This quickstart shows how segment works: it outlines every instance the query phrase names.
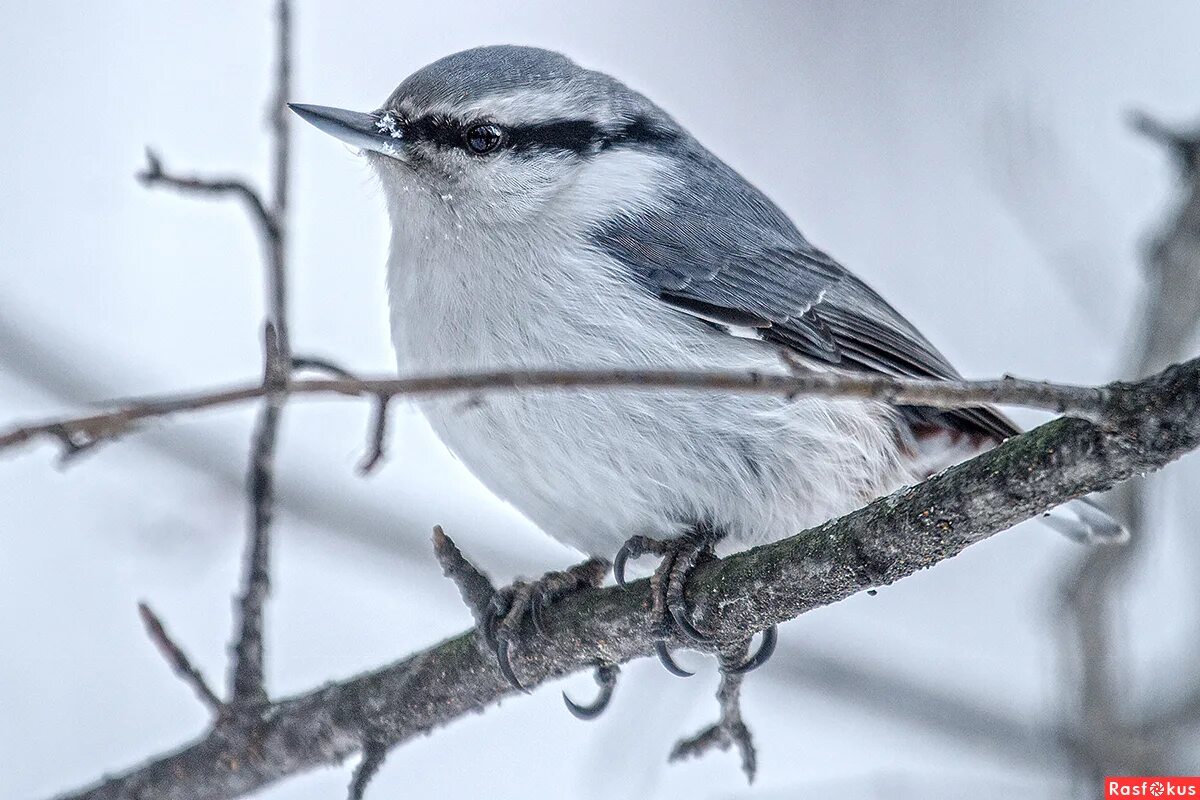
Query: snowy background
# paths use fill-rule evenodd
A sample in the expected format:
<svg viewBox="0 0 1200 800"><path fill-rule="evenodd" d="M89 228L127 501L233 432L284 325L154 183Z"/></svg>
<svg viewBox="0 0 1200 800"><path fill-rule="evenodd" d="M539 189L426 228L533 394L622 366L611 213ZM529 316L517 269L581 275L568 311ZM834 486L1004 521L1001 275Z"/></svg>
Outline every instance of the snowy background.
<svg viewBox="0 0 1200 800"><path fill-rule="evenodd" d="M1193 2L704 2L508 3L297 0L296 101L373 109L406 74L453 50L504 41L559 49L646 92L782 205L809 236L880 290L973 378L1010 373L1080 382L1104 382L1119 369L1138 285L1138 243L1168 209L1175 173L1159 147L1130 132L1124 114L1135 107L1181 123L1200 115L1200 6ZM144 190L132 178L151 144L174 169L265 175L264 101L270 88L271 16L266 2L8 1L0 12L0 426L115 396L225 383L257 375L262 299L259 247L240 207ZM710 721L716 674L700 657L701 676L682 682L647 660L625 668L611 711L588 725L568 716L553 685L395 750L369 793L376 797L1068 797L1074 774L1052 736L1065 715L1057 601L1062 576L1081 551L1031 523L895 586L809 614L783 628L780 655L749 682L745 709L760 748L760 779L748 789L731 754L667 766L671 743ZM55 469L50 448L0 454L0 798L41 798L83 784L194 737L206 723L205 711L168 670L143 633L134 605L149 600L213 680L222 677L245 521L241 485L252 412L245 409L177 419ZM387 662L465 629L470 616L435 565L428 538L437 522L498 578L538 574L576 559L474 483L411 410L395 407L390 460L367 480L355 476L370 409L358 402L302 402L288 410L280 461L281 505L268 633L269 690L286 695ZM292 262L294 346L369 374L392 369L383 291L386 216L364 162L306 125L295 134ZM1199 543L1194 535L1200 466L1194 458L1166 472L1156 513L1162 535L1140 563L1119 630L1129 638L1128 701L1153 704L1196 682ZM261 793L270 798L341 797L346 768L311 772ZM565 683L578 698L591 696L589 677Z"/></svg>

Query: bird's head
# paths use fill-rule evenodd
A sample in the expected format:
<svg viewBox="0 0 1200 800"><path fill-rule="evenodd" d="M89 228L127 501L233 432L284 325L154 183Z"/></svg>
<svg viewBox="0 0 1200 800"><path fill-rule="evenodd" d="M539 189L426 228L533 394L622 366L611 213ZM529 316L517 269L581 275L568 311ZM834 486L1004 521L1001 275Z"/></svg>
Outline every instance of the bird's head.
<svg viewBox="0 0 1200 800"><path fill-rule="evenodd" d="M522 221L542 212L550 201L571 190L594 196L580 198L583 203L618 211L622 193L630 199L651 187L652 177L685 135L676 123L653 103L609 76L582 68L558 53L530 47L492 46L458 52L428 65L405 80L378 110L365 113L321 106L289 104L294 111L317 128L361 149L379 174L393 211L418 212L423 204L452 209L455 220L472 219L491 225Z"/></svg>

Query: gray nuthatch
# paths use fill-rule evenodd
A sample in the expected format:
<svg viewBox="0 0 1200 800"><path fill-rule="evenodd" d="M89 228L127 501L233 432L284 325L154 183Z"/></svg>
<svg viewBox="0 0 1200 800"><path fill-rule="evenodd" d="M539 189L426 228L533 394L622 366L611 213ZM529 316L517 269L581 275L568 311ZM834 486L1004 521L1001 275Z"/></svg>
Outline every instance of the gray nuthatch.
<svg viewBox="0 0 1200 800"><path fill-rule="evenodd" d="M368 114L301 104L291 108L320 129L363 150L381 180L392 224L388 279L393 339L402 371L432 372L520 368L638 367L783 372L779 347L810 368L941 380L959 377L944 357L878 294L807 240L780 209L648 99L605 74L581 68L563 55L535 48L500 46L468 50L443 58L406 79L379 109ZM437 434L485 485L558 540L593 556L614 558L619 582L627 559L648 551L666 555L658 580L660 608L693 636L682 592L690 566L719 540L723 549L737 549L795 534L1020 432L992 407L945 411L864 401L686 393L576 391L495 396L476 406L438 396L420 402ZM1090 502L1076 499L1047 517L1055 527L1083 541L1114 541L1125 537L1122 528ZM513 626L500 626L502 665L511 678L505 647ZM539 601L575 584L559 575Z"/></svg>

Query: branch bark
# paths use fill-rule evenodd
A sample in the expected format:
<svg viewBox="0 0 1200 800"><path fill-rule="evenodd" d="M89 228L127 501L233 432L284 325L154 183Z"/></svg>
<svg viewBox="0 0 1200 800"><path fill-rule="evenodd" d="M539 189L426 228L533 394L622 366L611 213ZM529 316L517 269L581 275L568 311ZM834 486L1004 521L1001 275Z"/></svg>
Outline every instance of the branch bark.
<svg viewBox="0 0 1200 800"><path fill-rule="evenodd" d="M1135 475L1156 469L1200 445L1200 358L1140 382L1109 386L1100 411L1107 425L1066 418L1048 423L966 463L807 532L698 567L688 592L698 625L723 639L734 640L872 587L885 585L951 557L969 546L1071 498L1110 487ZM239 796L304 770L335 763L370 744L393 746L517 693L474 641L475 632L467 632L391 665L302 695L272 703L253 732L240 725L218 726L191 744L63 798L139 798L212 800ZM660 631L652 614L647 580L622 588L586 590L555 604L545 615L546 637L524 643L513 661L527 687L603 662L620 663L651 654Z"/></svg>

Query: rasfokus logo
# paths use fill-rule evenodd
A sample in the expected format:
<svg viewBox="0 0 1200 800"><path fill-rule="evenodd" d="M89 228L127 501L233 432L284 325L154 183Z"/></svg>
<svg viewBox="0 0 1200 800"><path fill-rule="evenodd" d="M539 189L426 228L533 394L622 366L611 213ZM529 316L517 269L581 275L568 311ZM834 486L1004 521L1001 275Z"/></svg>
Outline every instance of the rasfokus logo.
<svg viewBox="0 0 1200 800"><path fill-rule="evenodd" d="M1200 798L1200 776L1109 776L1105 779L1105 800L1116 798L1166 798L1189 797Z"/></svg>

